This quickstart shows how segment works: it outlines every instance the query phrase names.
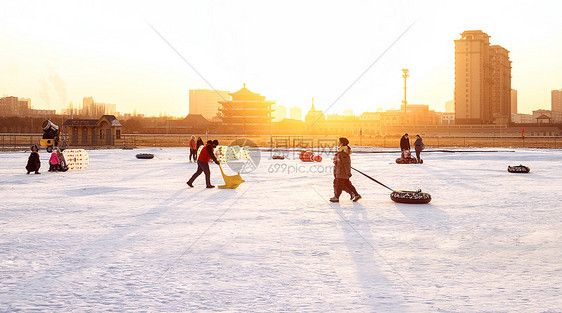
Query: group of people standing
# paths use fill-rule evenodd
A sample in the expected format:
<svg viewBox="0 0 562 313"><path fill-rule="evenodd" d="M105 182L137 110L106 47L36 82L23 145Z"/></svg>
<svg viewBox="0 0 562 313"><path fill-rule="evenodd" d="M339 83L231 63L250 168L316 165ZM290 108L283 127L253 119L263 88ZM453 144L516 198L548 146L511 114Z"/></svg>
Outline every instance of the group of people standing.
<svg viewBox="0 0 562 313"><path fill-rule="evenodd" d="M195 140L195 136L192 135L189 144L190 150L189 161L192 162L196 162L197 160L197 153L199 149L199 147L204 145L204 143L200 136L197 140Z"/></svg>
<svg viewBox="0 0 562 313"><path fill-rule="evenodd" d="M52 152L49 161L49 172L57 172L62 171L64 172L68 170L68 167L64 155L57 147L56 151ZM39 149L36 144L31 147L31 152L26 166L27 174L33 172L36 174L41 174L39 171L41 164L39 153Z"/></svg>
<svg viewBox="0 0 562 313"><path fill-rule="evenodd" d="M401 157L405 159L405 151L410 151L410 143L408 135L408 133L405 133L401 138L400 143L401 153ZM414 143L417 161L421 163L421 152L425 147L423 143L422 139L420 135L416 135L416 139Z"/></svg>

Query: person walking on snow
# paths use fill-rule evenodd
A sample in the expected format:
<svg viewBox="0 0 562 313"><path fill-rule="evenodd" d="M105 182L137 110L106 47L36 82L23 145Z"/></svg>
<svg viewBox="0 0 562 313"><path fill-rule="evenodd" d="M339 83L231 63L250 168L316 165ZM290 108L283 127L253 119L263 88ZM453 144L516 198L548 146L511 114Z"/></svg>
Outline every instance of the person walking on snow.
<svg viewBox="0 0 562 313"><path fill-rule="evenodd" d="M414 144L416 155L419 164L420 162L421 164L421 160L420 156L421 152L425 147L423 143L422 138L418 135L416 135L416 140Z"/></svg>
<svg viewBox="0 0 562 313"><path fill-rule="evenodd" d="M410 144L409 140L408 135L406 132L401 138L400 142L401 154L401 155L404 160L405 156L405 151L409 151L410 149Z"/></svg>
<svg viewBox="0 0 562 313"><path fill-rule="evenodd" d="M189 162L195 162L196 162L197 156L197 151L198 147L195 138L196 137L192 135L189 143L190 151ZM193 161L192 160L193 158Z"/></svg>
<svg viewBox="0 0 562 313"><path fill-rule="evenodd" d="M27 165L26 166L27 174L30 174L30 172L35 172L35 174L40 174L39 170L41 165L40 159L38 151L38 147L34 144L31 148L32 151L28 159Z"/></svg>
<svg viewBox="0 0 562 313"><path fill-rule="evenodd" d="M189 180L186 184L193 189L193 183L196 178L203 172L205 173L206 184L206 188L213 188L216 186L211 185L210 176L209 161L212 159L217 165L221 163L216 159L216 158L213 152L214 148L218 147L219 142L216 140L211 141L209 140L200 153L197 162L198 167L197 170Z"/></svg>
<svg viewBox="0 0 562 313"><path fill-rule="evenodd" d="M329 200L332 202L339 202L339 198L343 190L351 194L351 199L355 202L362 198L352 184L350 180L351 175L351 161L350 156L351 152L351 148L348 146L349 142L347 138L341 137L338 143L339 148L337 153L334 159L334 176L335 176L333 184L334 186L334 197Z"/></svg>

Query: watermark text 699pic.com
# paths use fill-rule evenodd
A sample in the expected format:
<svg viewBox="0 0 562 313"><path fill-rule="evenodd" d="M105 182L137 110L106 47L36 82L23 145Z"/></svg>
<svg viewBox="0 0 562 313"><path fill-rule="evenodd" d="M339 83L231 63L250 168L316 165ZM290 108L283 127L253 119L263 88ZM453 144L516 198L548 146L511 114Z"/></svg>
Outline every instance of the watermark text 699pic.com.
<svg viewBox="0 0 562 313"><path fill-rule="evenodd" d="M326 173L333 172L333 165L319 165L321 164L313 165L299 165L277 164L271 164L268 168L268 173L283 173L290 174L297 174L301 173L306 174Z"/></svg>

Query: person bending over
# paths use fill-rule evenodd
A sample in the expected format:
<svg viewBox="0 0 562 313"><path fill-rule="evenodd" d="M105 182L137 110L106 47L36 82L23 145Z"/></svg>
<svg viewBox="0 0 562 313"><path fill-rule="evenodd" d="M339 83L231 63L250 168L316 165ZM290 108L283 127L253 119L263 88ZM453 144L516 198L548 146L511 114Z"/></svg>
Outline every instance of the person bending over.
<svg viewBox="0 0 562 313"><path fill-rule="evenodd" d="M220 163L215 156L213 151L219 144L218 140L209 141L206 144L201 151L197 160L197 164L198 166L197 170L189 180L187 183L188 186L193 188L193 182L201 173L205 173L206 184L206 188L213 188L216 186L211 185L210 177L210 173L209 162L211 159L218 165Z"/></svg>

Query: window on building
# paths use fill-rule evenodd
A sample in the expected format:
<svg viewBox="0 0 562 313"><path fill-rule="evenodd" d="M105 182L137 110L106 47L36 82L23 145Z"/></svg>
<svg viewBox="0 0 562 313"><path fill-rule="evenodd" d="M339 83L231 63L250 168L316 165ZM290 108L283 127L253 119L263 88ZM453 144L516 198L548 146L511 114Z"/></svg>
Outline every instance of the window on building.
<svg viewBox="0 0 562 313"><path fill-rule="evenodd" d="M99 132L99 139L103 139L104 138L103 129L100 129Z"/></svg>
<svg viewBox="0 0 562 313"><path fill-rule="evenodd" d="M116 139L120 139L121 135L121 131L120 130L116 130Z"/></svg>

